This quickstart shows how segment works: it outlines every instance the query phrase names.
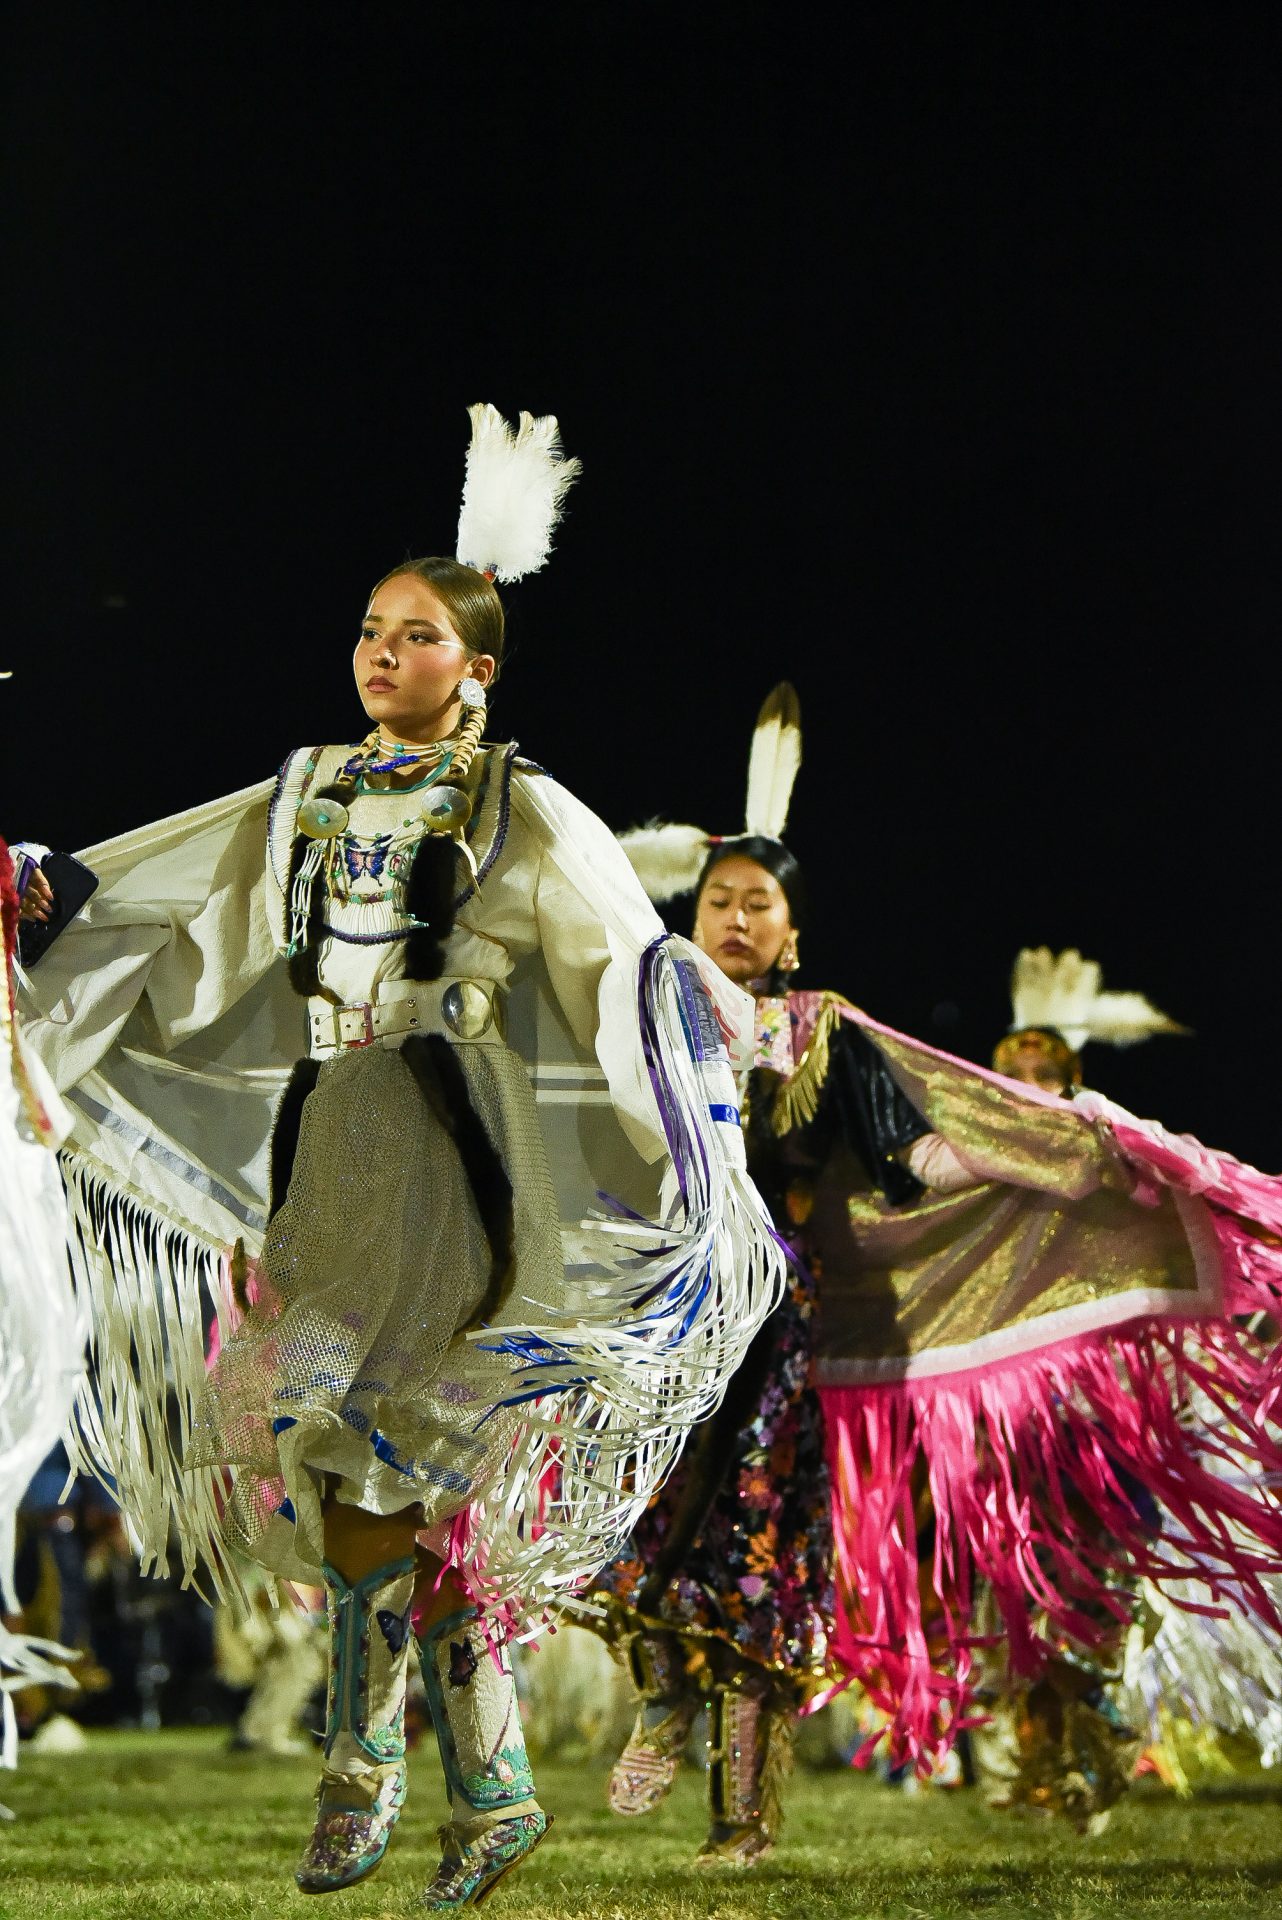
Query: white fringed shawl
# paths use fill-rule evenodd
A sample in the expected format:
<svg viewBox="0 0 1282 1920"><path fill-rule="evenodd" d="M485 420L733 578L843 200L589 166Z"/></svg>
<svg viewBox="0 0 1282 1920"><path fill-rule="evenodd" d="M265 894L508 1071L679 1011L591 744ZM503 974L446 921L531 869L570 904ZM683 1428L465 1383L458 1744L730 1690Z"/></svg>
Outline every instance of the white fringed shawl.
<svg viewBox="0 0 1282 1920"><path fill-rule="evenodd" d="M683 942L669 940L605 826L551 780L519 772L511 780L510 835L486 886L522 890L535 908L549 894L541 936L561 949L534 954L519 972L511 1032L539 1092L567 1232L571 1309L555 1326L502 1330L506 1349L521 1361L522 1427L506 1472L458 1525L462 1566L493 1610L528 1619L587 1578L617 1549L677 1456L690 1425L710 1412L782 1286L783 1266L765 1210L746 1175L731 1071L719 1033L750 1045L752 1003ZM79 1401L79 1443L87 1463L115 1482L148 1567L164 1567L173 1536L188 1581L204 1563L219 1592L238 1585L219 1538L220 1475L182 1469L211 1317L228 1315L222 1255L238 1237L254 1252L265 1224L267 1144L276 1097L305 1044L303 1010L287 981L271 930L279 908L263 865L272 785L265 783L83 853L101 883L87 910L40 963L30 1032L70 1104L75 1128L64 1156L77 1287L90 1323L91 1388ZM605 1165L625 1200L663 1174L668 1206L663 1220L598 1219L580 1231ZM577 972L576 954L589 947L609 958ZM485 888L468 915L484 922Z"/></svg>
<svg viewBox="0 0 1282 1920"><path fill-rule="evenodd" d="M18 1607L13 1583L16 1515L32 1476L65 1430L81 1375L85 1331L67 1273L63 1201L53 1149L66 1133L70 1121L39 1066L9 1024L8 956L0 955L0 1224L0 1598L6 1611ZM61 1662L75 1656L53 1643L0 1627L0 1766L17 1765L17 1730L10 1694L14 1689L43 1682L75 1686L74 1677Z"/></svg>

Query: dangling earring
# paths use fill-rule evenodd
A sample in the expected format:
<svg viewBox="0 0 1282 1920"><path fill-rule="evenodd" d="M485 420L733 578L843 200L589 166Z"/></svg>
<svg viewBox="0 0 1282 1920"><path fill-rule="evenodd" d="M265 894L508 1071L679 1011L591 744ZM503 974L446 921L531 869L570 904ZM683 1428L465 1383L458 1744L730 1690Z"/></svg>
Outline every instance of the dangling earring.
<svg viewBox="0 0 1282 1920"><path fill-rule="evenodd" d="M475 877L476 865L462 833L472 813L472 800L461 784L469 770L481 743L487 717L487 709L483 684L469 674L463 678L455 690L463 711L457 737L450 750L448 783L442 782L431 787L422 804L422 812L429 831L454 836L471 865Z"/></svg>
<svg viewBox="0 0 1282 1920"><path fill-rule="evenodd" d="M484 684L469 674L462 679L456 691L462 708L457 750L455 754L452 777L461 777L467 770L480 744L487 718L487 706Z"/></svg>
<svg viewBox="0 0 1282 1920"><path fill-rule="evenodd" d="M794 931L789 934L788 938L775 963L778 970L783 972L792 973L798 970L799 964L797 941L797 935Z"/></svg>

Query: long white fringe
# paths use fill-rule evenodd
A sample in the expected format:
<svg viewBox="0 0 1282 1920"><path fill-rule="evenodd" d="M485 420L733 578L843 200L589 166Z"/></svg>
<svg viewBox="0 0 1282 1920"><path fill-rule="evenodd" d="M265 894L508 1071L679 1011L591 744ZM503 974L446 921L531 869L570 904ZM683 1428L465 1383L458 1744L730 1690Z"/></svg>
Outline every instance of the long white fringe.
<svg viewBox="0 0 1282 1920"><path fill-rule="evenodd" d="M81 1374L84 1331L67 1271L63 1199L53 1152L24 1131L19 1102L5 1060L0 1059L0 1298L0 1602L9 1611L18 1607L13 1581L16 1510L37 1468L64 1431ZM74 1687L74 1677L58 1662L76 1656L52 1643L0 1629L0 1767L16 1765L17 1731L9 1693L17 1687L44 1681ZM8 990L0 972L0 993Z"/></svg>
<svg viewBox="0 0 1282 1920"><path fill-rule="evenodd" d="M64 1153L62 1163L68 1198L72 1270L88 1329L88 1378L76 1404L72 1463L96 1474L115 1495L132 1528L144 1573L167 1572L175 1548L185 1584L198 1586L204 1568L218 1596L242 1595L240 1576L223 1543L219 1518L223 1484L217 1469L183 1470L195 1409L204 1384L207 1307L225 1317L227 1309L220 1252L150 1210L75 1153Z"/></svg>
<svg viewBox="0 0 1282 1920"><path fill-rule="evenodd" d="M601 1259L570 1309L552 1325L479 1331L470 1338L495 1345L519 1361L508 1404L520 1408L522 1427L505 1467L457 1524L460 1563L490 1612L510 1625L536 1622L620 1551L639 1516L674 1464L692 1426L713 1411L760 1325L782 1294L785 1264L760 1199L746 1174L729 1069L692 1055L691 1006L676 963L660 946L642 963L642 1018L656 1090L686 1194L670 1226L604 1216L591 1224ZM89 1324L90 1379L77 1408L76 1458L114 1489L136 1535L145 1571L165 1570L174 1542L185 1582L198 1584L203 1561L216 1593L238 1595L242 1585L220 1534L222 1479L217 1471L182 1468L204 1379L208 1309L228 1313L219 1252L148 1209L80 1157L64 1155L75 1281Z"/></svg>
<svg viewBox="0 0 1282 1920"><path fill-rule="evenodd" d="M741 1163L741 1141L731 1155L708 1096L719 1091L688 1047L684 1001L675 963L661 948L649 957L648 1009L642 1013L675 1158L686 1180L685 1216L669 1227L613 1218L597 1221L602 1250L601 1271L564 1322L503 1332L504 1349L526 1359L512 1401L527 1401L524 1427L499 1485L473 1507L468 1569L490 1610L512 1620L516 1595L521 1618L536 1621L622 1550L639 1516L671 1470L693 1426L714 1411L759 1327L780 1299L786 1269L768 1216ZM475 1341L496 1341L494 1333L478 1332Z"/></svg>

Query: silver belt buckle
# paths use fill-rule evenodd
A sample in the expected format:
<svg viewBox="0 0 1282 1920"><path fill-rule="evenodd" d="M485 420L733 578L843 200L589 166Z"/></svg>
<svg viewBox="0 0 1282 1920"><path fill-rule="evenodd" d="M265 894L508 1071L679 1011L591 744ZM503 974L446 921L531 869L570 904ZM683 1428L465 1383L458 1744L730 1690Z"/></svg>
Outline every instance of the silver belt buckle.
<svg viewBox="0 0 1282 1920"><path fill-rule="evenodd" d="M361 1047L373 1044L375 1037L373 1003L365 1002L341 1006L335 1010L335 1023L338 1043L345 1048Z"/></svg>

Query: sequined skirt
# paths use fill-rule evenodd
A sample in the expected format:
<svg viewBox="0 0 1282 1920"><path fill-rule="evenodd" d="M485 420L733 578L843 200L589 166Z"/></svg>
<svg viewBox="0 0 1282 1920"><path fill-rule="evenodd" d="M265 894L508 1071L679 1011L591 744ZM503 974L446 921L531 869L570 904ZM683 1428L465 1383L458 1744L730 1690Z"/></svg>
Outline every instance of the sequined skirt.
<svg viewBox="0 0 1282 1920"><path fill-rule="evenodd" d="M834 1608L832 1519L822 1411L818 1395L809 1384L815 1285L808 1274L793 1274L787 1294L768 1324L774 1338L771 1360L755 1409L732 1441L717 1494L651 1618L681 1630L694 1660L701 1641L714 1678L721 1671L716 1642L735 1660L767 1666L806 1689L826 1678ZM682 1506L689 1464L683 1458L638 1523L626 1552L598 1576L595 1593L612 1601L604 1620L593 1624L614 1642L644 1624L634 1604Z"/></svg>

